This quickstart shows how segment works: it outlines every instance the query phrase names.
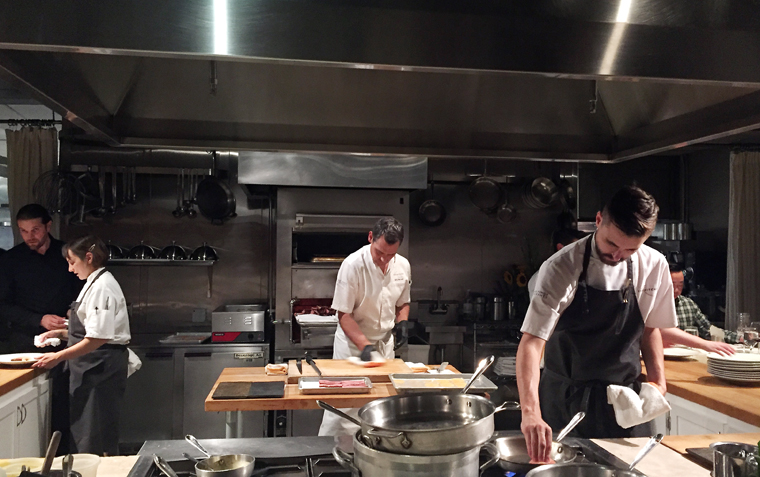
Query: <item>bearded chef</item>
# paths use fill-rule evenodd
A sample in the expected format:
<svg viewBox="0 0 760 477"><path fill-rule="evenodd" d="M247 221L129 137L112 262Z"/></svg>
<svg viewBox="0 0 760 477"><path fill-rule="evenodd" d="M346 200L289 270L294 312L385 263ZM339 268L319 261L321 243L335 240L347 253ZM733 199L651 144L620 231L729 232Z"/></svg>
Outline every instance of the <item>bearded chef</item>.
<svg viewBox="0 0 760 477"><path fill-rule="evenodd" d="M332 306L337 312L339 321L334 340L333 359L345 359L358 356L363 361L370 361L379 356L385 359L393 359L394 349L404 344L408 337L408 323L411 277L410 265L407 259L396 253L404 238L403 225L393 217L386 217L377 221L368 236L369 244L348 256L343 262L338 273ZM359 428L342 418L326 412L319 431L320 436L348 435L354 433ZM358 409L342 409L357 418Z"/></svg>
<svg viewBox="0 0 760 477"><path fill-rule="evenodd" d="M677 323L668 263L661 253L643 244L655 227L659 209L653 197L638 187L627 186L617 192L596 217L596 233L563 248L542 264L522 330L523 334L517 352L517 381L522 409L522 428L531 458L539 463L549 461L553 429L560 430L579 411L586 411L586 417L575 429L575 435L586 438L614 438L651 435L651 421L624 428L619 425L613 405L608 404L608 385L623 386L643 395L642 385L653 399L663 401L666 388L660 328L673 328ZM648 383L638 382L641 371L640 351L646 365ZM539 362L545 345L545 366L539 380Z"/></svg>

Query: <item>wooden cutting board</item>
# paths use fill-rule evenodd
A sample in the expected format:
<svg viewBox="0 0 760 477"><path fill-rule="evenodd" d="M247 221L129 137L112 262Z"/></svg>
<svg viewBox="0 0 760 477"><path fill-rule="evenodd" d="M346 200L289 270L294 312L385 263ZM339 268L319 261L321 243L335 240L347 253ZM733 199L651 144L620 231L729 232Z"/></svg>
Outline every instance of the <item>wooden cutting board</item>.
<svg viewBox="0 0 760 477"><path fill-rule="evenodd" d="M386 361L382 366L366 368L355 365L345 360L321 359L315 359L314 361L321 371L323 377L369 377L372 382L390 382L389 374L396 373L412 373L411 369L406 365L402 359L395 359ZM306 361L302 361L302 368L303 374L299 374L295 360L290 360L288 370L288 384L294 384L298 382L299 377L316 377L318 375Z"/></svg>

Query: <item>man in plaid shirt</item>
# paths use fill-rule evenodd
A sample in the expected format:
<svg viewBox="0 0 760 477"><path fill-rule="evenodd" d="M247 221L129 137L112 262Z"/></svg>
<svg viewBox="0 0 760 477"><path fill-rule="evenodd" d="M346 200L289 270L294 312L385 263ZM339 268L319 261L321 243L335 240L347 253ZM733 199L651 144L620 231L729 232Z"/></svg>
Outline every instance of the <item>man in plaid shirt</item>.
<svg viewBox="0 0 760 477"><path fill-rule="evenodd" d="M671 277L673 282L676 312L678 321L678 327L683 330L689 327L695 327L698 329L699 337L705 340L711 340L711 336L710 329L712 325L706 316L701 311L696 303L688 297L682 295L684 284L684 277L682 269L671 266ZM737 333L725 330L724 341L728 343L738 343Z"/></svg>

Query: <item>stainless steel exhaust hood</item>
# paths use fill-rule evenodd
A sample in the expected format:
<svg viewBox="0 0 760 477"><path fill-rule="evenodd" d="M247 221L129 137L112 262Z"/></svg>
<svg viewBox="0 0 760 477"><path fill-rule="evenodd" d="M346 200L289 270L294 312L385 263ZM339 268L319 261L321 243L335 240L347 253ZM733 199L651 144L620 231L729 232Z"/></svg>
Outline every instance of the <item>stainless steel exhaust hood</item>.
<svg viewBox="0 0 760 477"><path fill-rule="evenodd" d="M29 92L85 132L85 136L112 146L413 155L615 162L668 151L757 129L760 125L760 3L723 0L616 0L453 1L447 0L246 0L84 1L80 2L0 0L0 72L5 80Z"/></svg>

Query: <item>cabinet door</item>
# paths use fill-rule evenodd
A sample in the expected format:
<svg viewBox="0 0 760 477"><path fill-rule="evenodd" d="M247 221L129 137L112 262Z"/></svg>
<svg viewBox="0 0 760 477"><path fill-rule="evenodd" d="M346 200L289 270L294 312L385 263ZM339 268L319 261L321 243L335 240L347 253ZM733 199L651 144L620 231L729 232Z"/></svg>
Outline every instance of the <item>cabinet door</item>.
<svg viewBox="0 0 760 477"><path fill-rule="evenodd" d="M671 435L711 434L724 433L724 426L727 421L728 416L700 405L671 394L667 394L667 399L671 405Z"/></svg>
<svg viewBox="0 0 760 477"><path fill-rule="evenodd" d="M18 405L18 401L15 400L10 402L6 402L4 406L0 408L0 458L11 458L15 456L15 439L17 423L20 421L20 409Z"/></svg>
<svg viewBox="0 0 760 477"><path fill-rule="evenodd" d="M17 429L17 441L16 457L40 457L44 455L45 449L47 442L47 433L46 418L49 413L46 408L47 398L47 393L43 397L40 393L40 388L34 387L22 395L19 401L19 405L21 412L21 421Z"/></svg>

